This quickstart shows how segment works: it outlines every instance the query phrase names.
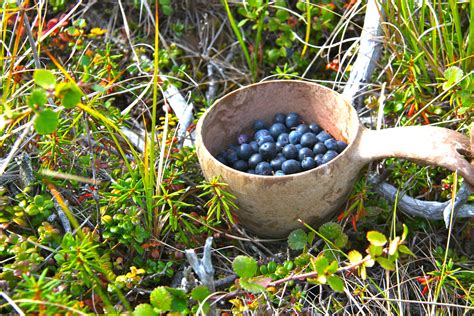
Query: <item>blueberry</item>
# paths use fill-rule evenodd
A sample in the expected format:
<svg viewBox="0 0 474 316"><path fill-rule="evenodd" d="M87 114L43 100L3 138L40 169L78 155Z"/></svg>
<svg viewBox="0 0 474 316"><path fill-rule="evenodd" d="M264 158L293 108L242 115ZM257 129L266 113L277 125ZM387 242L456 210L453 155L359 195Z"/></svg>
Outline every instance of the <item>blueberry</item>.
<svg viewBox="0 0 474 316"><path fill-rule="evenodd" d="M322 128L316 123L311 123L309 126L309 128L314 132L312 133L319 134L322 130Z"/></svg>
<svg viewBox="0 0 474 316"><path fill-rule="evenodd" d="M294 128L298 126L300 122L300 117L297 113L293 112L290 112L286 117L285 122L286 126L291 129L292 128Z"/></svg>
<svg viewBox="0 0 474 316"><path fill-rule="evenodd" d="M277 142L281 142L280 143L282 146L283 147L288 144L290 143L289 136L289 134L287 133L284 133L280 134L277 138Z"/></svg>
<svg viewBox="0 0 474 316"><path fill-rule="evenodd" d="M278 170L273 174L276 176L284 176L285 174L282 170Z"/></svg>
<svg viewBox="0 0 474 316"><path fill-rule="evenodd" d="M338 149L338 145L336 140L332 138L325 140L324 144L328 150L336 151L337 153Z"/></svg>
<svg viewBox="0 0 474 316"><path fill-rule="evenodd" d="M304 147L298 151L298 159L299 161L303 161L304 158L309 157L313 158L314 156L313 152L310 148Z"/></svg>
<svg viewBox="0 0 474 316"><path fill-rule="evenodd" d="M323 154L317 154L314 159L317 165L319 166L323 164Z"/></svg>
<svg viewBox="0 0 474 316"><path fill-rule="evenodd" d="M286 117L285 114L281 113L276 113L273 119L273 122L276 123L281 123L285 124Z"/></svg>
<svg viewBox="0 0 474 316"><path fill-rule="evenodd" d="M289 134L289 140L291 144L295 144L299 143L302 136L302 134L300 132L296 131L291 131Z"/></svg>
<svg viewBox="0 0 474 316"><path fill-rule="evenodd" d="M311 148L317 143L317 139L315 134L311 132L309 132L304 134L303 134L300 140L300 144L304 147L311 147Z"/></svg>
<svg viewBox="0 0 474 316"><path fill-rule="evenodd" d="M291 159L290 160L286 160L282 165L282 171L286 174L292 174L297 173L301 171L301 167L299 162L297 160Z"/></svg>
<svg viewBox="0 0 474 316"><path fill-rule="evenodd" d="M257 153L255 154L254 154L249 158L248 163L250 169L255 169L258 163L262 162L263 160L262 156L258 153Z"/></svg>
<svg viewBox="0 0 474 316"><path fill-rule="evenodd" d="M263 136L262 136L256 139L259 146L260 146L264 143L269 142L273 143L275 142L272 136L270 135L265 135Z"/></svg>
<svg viewBox="0 0 474 316"><path fill-rule="evenodd" d="M249 169L248 168L247 173L252 174L256 174L255 171L255 169Z"/></svg>
<svg viewBox="0 0 474 316"><path fill-rule="evenodd" d="M326 132L324 131L320 131L322 132L318 133L316 137L317 137L318 141L323 142L327 140L328 139L332 138L333 137Z"/></svg>
<svg viewBox="0 0 474 316"><path fill-rule="evenodd" d="M349 145L346 142L342 141L338 140L340 141L337 141L338 148L337 152L340 153Z"/></svg>
<svg viewBox="0 0 474 316"><path fill-rule="evenodd" d="M302 134L309 133L307 132L312 132L310 128L309 128L307 124L301 123L303 124L299 124L295 130L301 133Z"/></svg>
<svg viewBox="0 0 474 316"><path fill-rule="evenodd" d="M218 154L216 157L217 160L222 163L226 165L228 164L226 157L226 156L225 152L221 152L223 153Z"/></svg>
<svg viewBox="0 0 474 316"><path fill-rule="evenodd" d="M255 173L258 175L272 175L272 171L273 171L271 166L270 163L264 161L259 163L258 164L255 169Z"/></svg>
<svg viewBox="0 0 474 316"><path fill-rule="evenodd" d="M254 152L251 145L250 145L246 143L240 145L237 151L238 157L243 160L248 160L250 157Z"/></svg>
<svg viewBox="0 0 474 316"><path fill-rule="evenodd" d="M260 146L259 151L263 159L267 160L271 160L272 159L276 156L277 152L277 150L276 146L274 142L265 142Z"/></svg>
<svg viewBox="0 0 474 316"><path fill-rule="evenodd" d="M327 149L323 142L319 142L315 144L313 148L313 152L315 155L322 154L326 153Z"/></svg>
<svg viewBox="0 0 474 316"><path fill-rule="evenodd" d="M280 123L276 123L271 126L269 131L270 131L271 136L275 139L277 139L279 135L283 133L287 133L288 131L287 127L284 124Z"/></svg>
<svg viewBox="0 0 474 316"><path fill-rule="evenodd" d="M324 154L324 155L322 159L322 163L324 164L330 161L335 158L338 154L337 152L330 150Z"/></svg>
<svg viewBox="0 0 474 316"><path fill-rule="evenodd" d="M263 120L256 120L253 125L254 130L258 131L259 130L260 130L267 128L265 126L265 122L264 124Z"/></svg>
<svg viewBox="0 0 474 316"><path fill-rule="evenodd" d="M282 150L282 153L286 159L296 159L298 155L298 151L295 145L291 144L287 144L289 145L284 146Z"/></svg>
<svg viewBox="0 0 474 316"><path fill-rule="evenodd" d="M269 130L265 129L259 129L261 130L257 130L254 135L255 140L256 140L260 137L266 135L270 135L270 134Z"/></svg>
<svg viewBox="0 0 474 316"><path fill-rule="evenodd" d="M228 149L226 152L225 156L227 161L229 165L232 165L235 161L239 160L236 150L232 149Z"/></svg>
<svg viewBox="0 0 474 316"><path fill-rule="evenodd" d="M258 152L259 147L257 141L252 141L248 144L252 147L253 152Z"/></svg>
<svg viewBox="0 0 474 316"><path fill-rule="evenodd" d="M286 157L281 154L279 154L273 159L272 159L270 163L273 169L274 170L276 171L281 169L281 166L284 161L286 161Z"/></svg>
<svg viewBox="0 0 474 316"><path fill-rule="evenodd" d="M317 167L317 163L315 161L312 157L305 157L301 162L301 168L304 170L309 170Z"/></svg>
<svg viewBox="0 0 474 316"><path fill-rule="evenodd" d="M295 144L295 146L298 151L302 148L304 147L300 144Z"/></svg>
<svg viewBox="0 0 474 316"><path fill-rule="evenodd" d="M245 172L248 170L248 163L246 161L242 160L238 160L234 162L232 166L234 169Z"/></svg>
<svg viewBox="0 0 474 316"><path fill-rule="evenodd" d="M238 137L237 142L238 140L238 144L248 143L250 139L249 135L245 134L240 134Z"/></svg>

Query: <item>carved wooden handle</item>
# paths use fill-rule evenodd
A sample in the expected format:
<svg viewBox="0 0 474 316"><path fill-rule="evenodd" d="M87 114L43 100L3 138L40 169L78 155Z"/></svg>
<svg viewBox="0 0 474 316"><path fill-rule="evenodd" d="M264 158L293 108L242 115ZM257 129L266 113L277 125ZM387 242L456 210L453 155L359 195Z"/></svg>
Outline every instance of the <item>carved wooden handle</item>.
<svg viewBox="0 0 474 316"><path fill-rule="evenodd" d="M376 131L370 130L363 128L359 143L359 154L362 161L368 161L391 157L404 158L425 165L432 165L446 168L452 171L457 170L460 175L472 186L474 186L474 166L463 155L468 156L472 156L469 139L458 132L444 128L428 126L413 126L409 127L392 128Z"/></svg>

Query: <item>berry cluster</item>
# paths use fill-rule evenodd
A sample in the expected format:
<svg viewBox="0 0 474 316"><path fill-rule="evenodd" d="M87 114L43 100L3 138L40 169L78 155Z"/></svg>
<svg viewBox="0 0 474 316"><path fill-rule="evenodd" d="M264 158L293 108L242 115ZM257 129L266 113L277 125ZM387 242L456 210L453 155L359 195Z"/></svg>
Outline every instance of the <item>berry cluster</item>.
<svg viewBox="0 0 474 316"><path fill-rule="evenodd" d="M228 149L220 153L216 158L224 164L240 171L260 175L272 175L279 176L297 173L315 168L332 160L348 146L345 142L336 140L316 123L306 124L302 121L301 116L293 111L286 115L278 112L274 117L272 125L268 128L262 120L256 120L253 125L255 132L252 139L248 134L240 134L237 139L238 145L230 145Z"/></svg>

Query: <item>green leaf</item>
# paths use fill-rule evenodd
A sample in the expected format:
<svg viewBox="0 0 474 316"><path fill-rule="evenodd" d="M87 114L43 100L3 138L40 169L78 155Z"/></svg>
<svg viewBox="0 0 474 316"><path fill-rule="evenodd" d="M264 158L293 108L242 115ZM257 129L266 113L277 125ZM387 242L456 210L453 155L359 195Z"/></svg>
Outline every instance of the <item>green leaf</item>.
<svg viewBox="0 0 474 316"><path fill-rule="evenodd" d="M333 260L329 266L328 265L327 272L329 274L333 274L337 272L338 268L338 263L335 259L334 262Z"/></svg>
<svg viewBox="0 0 474 316"><path fill-rule="evenodd" d="M163 313L171 310L172 306L173 297L168 291L165 287L161 286L156 288L155 288L150 295L150 301L153 306L158 309L158 312Z"/></svg>
<svg viewBox="0 0 474 316"><path fill-rule="evenodd" d="M167 290L172 296L172 299L171 312L178 313L184 313L187 309L187 297L185 292L181 289L179 289L168 287Z"/></svg>
<svg viewBox="0 0 474 316"><path fill-rule="evenodd" d="M45 69L36 69L33 75L34 83L46 89L53 89L56 83L56 78L54 74L50 71Z"/></svg>
<svg viewBox="0 0 474 316"><path fill-rule="evenodd" d="M374 246L376 245L371 244L368 249L368 251L371 257L374 258L379 256L382 255L383 251L383 247L379 246Z"/></svg>
<svg viewBox="0 0 474 316"><path fill-rule="evenodd" d="M169 5L162 5L161 8L162 13L167 16L170 16L173 12L173 10L171 6Z"/></svg>
<svg viewBox="0 0 474 316"><path fill-rule="evenodd" d="M351 264L355 264L360 262L361 261L363 257L362 257L361 253L356 250L353 250L348 253L348 257Z"/></svg>
<svg viewBox="0 0 474 316"><path fill-rule="evenodd" d="M197 300L195 301L201 302L205 300L211 293L207 286L202 285L196 287L192 290L191 295L192 299Z"/></svg>
<svg viewBox="0 0 474 316"><path fill-rule="evenodd" d="M243 289L249 292L254 293L261 293L265 291L265 287L255 282L252 282L251 279L243 278L240 279L240 284Z"/></svg>
<svg viewBox="0 0 474 316"><path fill-rule="evenodd" d="M235 258L232 264L233 269L234 271L239 277L244 278L250 278L254 276L256 274L258 266L256 260L248 256L244 256L240 255Z"/></svg>
<svg viewBox="0 0 474 316"><path fill-rule="evenodd" d="M337 223L333 222L327 222L319 227L318 232L326 238L331 240L335 240L337 238L343 233L341 225Z"/></svg>
<svg viewBox="0 0 474 316"><path fill-rule="evenodd" d="M403 224L403 228L402 239L401 239L402 241L406 240L409 231L407 225Z"/></svg>
<svg viewBox="0 0 474 316"><path fill-rule="evenodd" d="M276 12L275 16L282 22L286 21L289 17L289 15L288 11L280 9L279 8Z"/></svg>
<svg viewBox="0 0 474 316"><path fill-rule="evenodd" d="M47 95L44 89L34 89L28 99L28 105L33 109L35 109L39 107L43 107L46 104L47 100Z"/></svg>
<svg viewBox="0 0 474 316"><path fill-rule="evenodd" d="M452 67L447 68L444 73L444 76L446 80L446 82L444 82L442 86L443 90L447 90L451 88L454 84L462 78L464 73L463 72L460 68L456 66L452 66Z"/></svg>
<svg viewBox="0 0 474 316"><path fill-rule="evenodd" d="M411 256L416 257L416 255L405 245L399 245L398 249L400 253L402 253L407 254Z"/></svg>
<svg viewBox="0 0 474 316"><path fill-rule="evenodd" d="M337 276L327 276L327 282L330 287L336 292L342 293L343 291L344 293L344 283L342 279Z"/></svg>
<svg viewBox="0 0 474 316"><path fill-rule="evenodd" d="M55 131L58 125L58 113L55 112L50 109L45 109L37 114L37 115L34 122L34 127L37 133L41 135L44 135L49 134Z"/></svg>
<svg viewBox="0 0 474 316"><path fill-rule="evenodd" d="M387 242L387 238L382 233L375 231L369 231L367 234L367 238L370 243L376 246L384 246Z"/></svg>
<svg viewBox="0 0 474 316"><path fill-rule="evenodd" d="M291 232L288 237L288 245L290 249L295 250L302 250L307 245L308 239L306 232L305 233L302 229L298 229Z"/></svg>
<svg viewBox="0 0 474 316"><path fill-rule="evenodd" d="M72 82L67 82L69 83L61 83L57 85L56 90L56 94L61 100L61 104L66 108L72 108L76 106L77 104L81 102L81 98L83 94L82 92L76 84Z"/></svg>
<svg viewBox="0 0 474 316"><path fill-rule="evenodd" d="M394 262L393 262L388 259L383 257L379 257L375 259L380 265L381 266L385 269L391 271L395 270L395 266Z"/></svg>
<svg viewBox="0 0 474 316"><path fill-rule="evenodd" d="M156 316L159 314L155 312L153 308L150 304L140 304L135 307L135 309L132 315L135 316Z"/></svg>
<svg viewBox="0 0 474 316"><path fill-rule="evenodd" d="M344 233L341 234L341 235L334 240L334 245L339 248L342 248L346 246L348 242L348 236Z"/></svg>
<svg viewBox="0 0 474 316"><path fill-rule="evenodd" d="M249 20L248 19L244 19L240 21L239 22L237 25L239 28L244 26Z"/></svg>
<svg viewBox="0 0 474 316"><path fill-rule="evenodd" d="M327 267L328 269L329 263L329 262L327 258L323 256L318 256L313 262L313 266L316 271L318 274L319 275L324 275L326 272Z"/></svg>

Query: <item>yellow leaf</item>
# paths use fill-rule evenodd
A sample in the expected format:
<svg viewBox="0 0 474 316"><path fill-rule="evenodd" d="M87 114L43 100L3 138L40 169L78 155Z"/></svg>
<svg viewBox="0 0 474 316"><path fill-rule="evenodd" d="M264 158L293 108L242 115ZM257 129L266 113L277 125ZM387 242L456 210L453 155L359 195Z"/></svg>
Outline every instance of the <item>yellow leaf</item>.
<svg viewBox="0 0 474 316"><path fill-rule="evenodd" d="M100 36L106 33L107 31L107 30L99 28L92 28L90 32L90 35L96 36Z"/></svg>

